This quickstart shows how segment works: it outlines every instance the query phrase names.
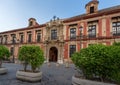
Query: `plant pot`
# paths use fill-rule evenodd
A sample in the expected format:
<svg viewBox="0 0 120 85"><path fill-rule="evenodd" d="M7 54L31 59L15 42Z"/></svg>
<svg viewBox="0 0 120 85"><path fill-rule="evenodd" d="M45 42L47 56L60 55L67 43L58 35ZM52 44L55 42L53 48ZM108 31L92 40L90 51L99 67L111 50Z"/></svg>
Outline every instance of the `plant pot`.
<svg viewBox="0 0 120 85"><path fill-rule="evenodd" d="M7 68L0 68L0 74L6 74L8 70Z"/></svg>
<svg viewBox="0 0 120 85"><path fill-rule="evenodd" d="M85 79L78 78L74 76L72 78L72 85L115 85L117 84L112 84L101 82L94 81Z"/></svg>
<svg viewBox="0 0 120 85"><path fill-rule="evenodd" d="M30 72L18 71L17 70L16 77L17 79L25 81L33 82L40 81L42 78L42 72L38 72L34 73Z"/></svg>

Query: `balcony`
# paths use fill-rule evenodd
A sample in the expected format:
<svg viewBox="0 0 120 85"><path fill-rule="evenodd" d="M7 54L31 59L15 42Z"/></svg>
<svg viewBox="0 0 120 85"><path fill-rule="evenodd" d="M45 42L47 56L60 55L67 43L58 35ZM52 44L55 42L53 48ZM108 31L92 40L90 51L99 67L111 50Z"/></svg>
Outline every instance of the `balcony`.
<svg viewBox="0 0 120 85"><path fill-rule="evenodd" d="M87 36L90 38L96 38L96 34L92 34Z"/></svg>
<svg viewBox="0 0 120 85"><path fill-rule="evenodd" d="M72 39L70 36L66 37L66 40L64 41L76 41L83 40L81 41L93 40L97 40L110 39L116 39L120 38L120 35L114 36L116 35L110 36L103 36L89 35L83 35L81 36L72 37Z"/></svg>
<svg viewBox="0 0 120 85"><path fill-rule="evenodd" d="M64 36L62 35L63 36L58 36L54 38L49 37L45 36L44 41L48 41L51 42L52 40L52 42L56 41L54 42L59 41L64 41Z"/></svg>

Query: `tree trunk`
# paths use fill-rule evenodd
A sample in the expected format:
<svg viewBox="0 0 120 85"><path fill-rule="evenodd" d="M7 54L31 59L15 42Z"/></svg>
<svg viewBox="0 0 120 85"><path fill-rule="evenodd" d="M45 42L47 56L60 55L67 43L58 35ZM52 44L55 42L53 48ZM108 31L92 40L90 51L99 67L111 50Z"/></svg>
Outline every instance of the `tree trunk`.
<svg viewBox="0 0 120 85"><path fill-rule="evenodd" d="M0 60L0 69L2 66L2 60Z"/></svg>
<svg viewBox="0 0 120 85"><path fill-rule="evenodd" d="M37 67L31 66L32 72L35 72L36 68Z"/></svg>
<svg viewBox="0 0 120 85"><path fill-rule="evenodd" d="M24 70L26 73L28 63L26 62L24 62Z"/></svg>

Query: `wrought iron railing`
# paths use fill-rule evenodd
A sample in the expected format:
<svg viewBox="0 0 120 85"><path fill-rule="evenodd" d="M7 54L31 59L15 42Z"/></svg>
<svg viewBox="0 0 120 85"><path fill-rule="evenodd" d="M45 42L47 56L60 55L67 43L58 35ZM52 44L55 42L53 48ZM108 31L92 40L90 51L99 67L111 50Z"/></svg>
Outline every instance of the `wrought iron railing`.
<svg viewBox="0 0 120 85"><path fill-rule="evenodd" d="M115 39L120 38L120 36L95 36L97 35L93 36L83 35L81 36L77 36L73 38L69 37L71 36L66 37L66 40L69 41L73 41L76 40L74 41L80 40L84 40L82 41L87 40L96 40L109 39Z"/></svg>

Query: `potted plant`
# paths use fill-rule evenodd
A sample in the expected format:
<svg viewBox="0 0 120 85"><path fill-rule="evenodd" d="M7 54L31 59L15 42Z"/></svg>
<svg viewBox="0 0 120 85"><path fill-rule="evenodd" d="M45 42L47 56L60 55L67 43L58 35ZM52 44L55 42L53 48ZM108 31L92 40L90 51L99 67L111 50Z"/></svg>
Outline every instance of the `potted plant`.
<svg viewBox="0 0 120 85"><path fill-rule="evenodd" d="M7 73L7 68L3 67L2 66L2 60L5 59L9 58L10 57L10 53L7 47L6 47L2 45L0 45L0 74L4 74Z"/></svg>
<svg viewBox="0 0 120 85"><path fill-rule="evenodd" d="M99 44L94 44L96 45L92 45L87 48L81 49L81 51L76 53L72 55L72 59L75 65L79 71L78 72L76 76L75 74L72 78L72 84L75 85L116 85L114 84L109 84L104 82L114 83L118 83L120 80L120 62L119 64L120 58L120 47L116 46L107 46ZM98 82L94 81L96 80L100 82Z"/></svg>
<svg viewBox="0 0 120 85"><path fill-rule="evenodd" d="M44 56L43 52L40 48L39 46L29 45L25 45L27 46L22 46L19 51L19 54L18 59L23 63L24 69L22 70L17 71L16 75L17 79L28 81L33 82L41 80L42 76L42 72L38 70L35 69L40 68L41 64L42 65L44 61ZM32 66L31 67L31 68L29 71L27 68L28 65Z"/></svg>

